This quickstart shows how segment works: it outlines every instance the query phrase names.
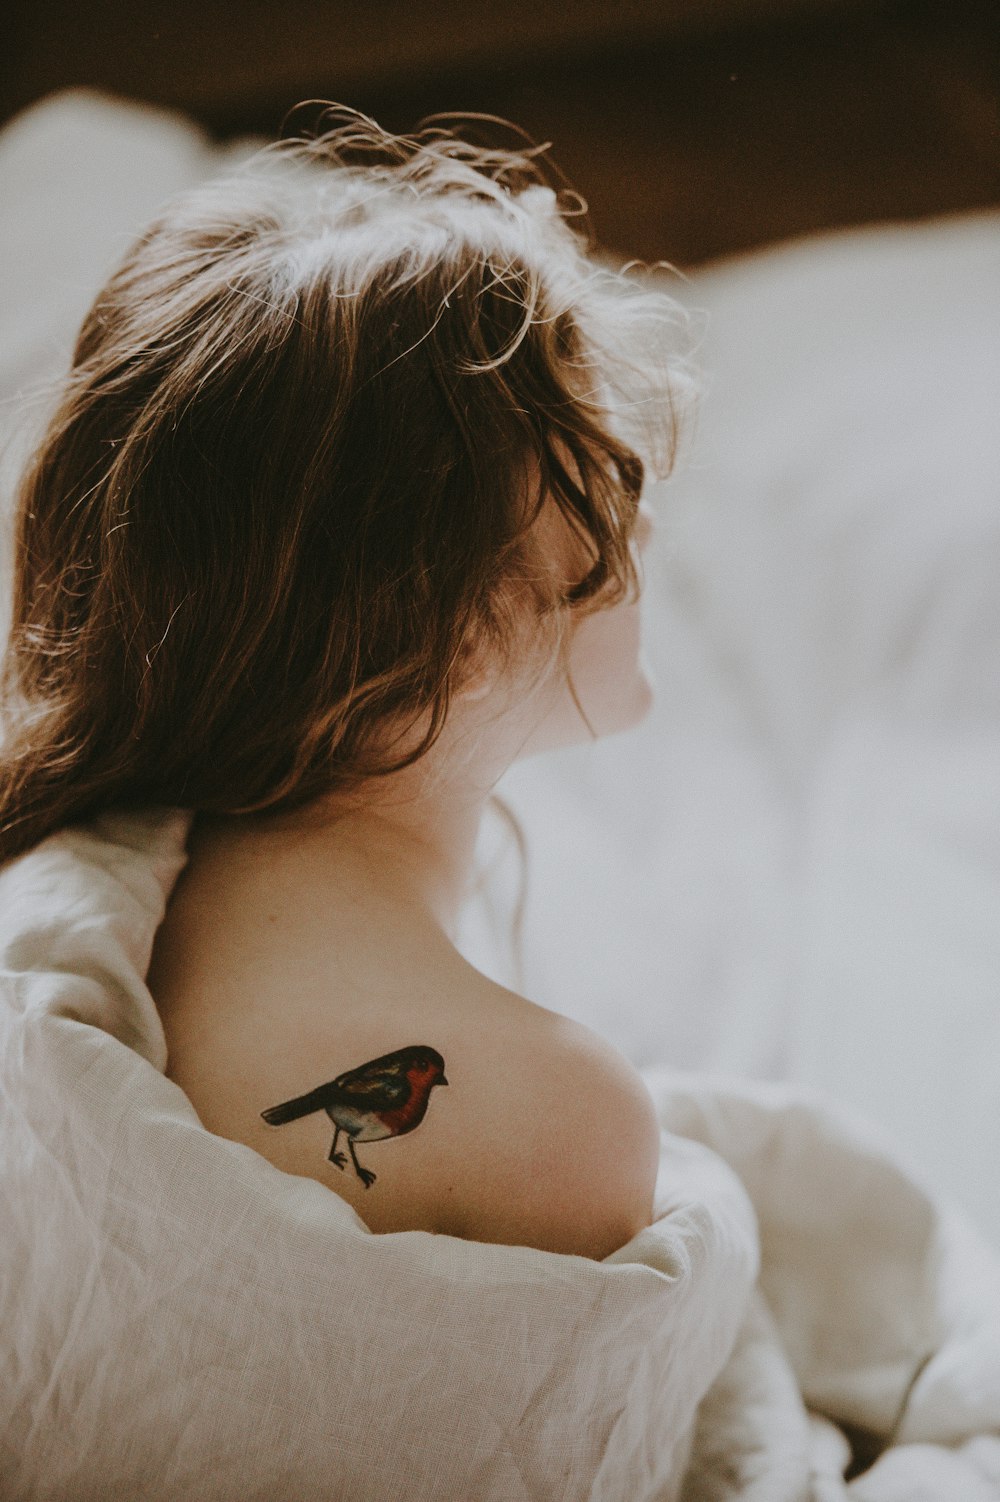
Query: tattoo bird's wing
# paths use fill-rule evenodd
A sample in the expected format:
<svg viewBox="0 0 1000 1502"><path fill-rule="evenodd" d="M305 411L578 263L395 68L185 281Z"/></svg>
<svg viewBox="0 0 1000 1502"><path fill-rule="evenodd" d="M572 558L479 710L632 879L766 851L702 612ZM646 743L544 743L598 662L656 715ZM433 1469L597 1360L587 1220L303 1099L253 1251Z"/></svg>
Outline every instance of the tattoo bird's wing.
<svg viewBox="0 0 1000 1502"><path fill-rule="evenodd" d="M347 1072L337 1077L332 1083L333 1088L349 1094L352 1100L375 1109L382 1109L405 1102L409 1094L409 1083L396 1072L388 1070L369 1072L362 1069Z"/></svg>

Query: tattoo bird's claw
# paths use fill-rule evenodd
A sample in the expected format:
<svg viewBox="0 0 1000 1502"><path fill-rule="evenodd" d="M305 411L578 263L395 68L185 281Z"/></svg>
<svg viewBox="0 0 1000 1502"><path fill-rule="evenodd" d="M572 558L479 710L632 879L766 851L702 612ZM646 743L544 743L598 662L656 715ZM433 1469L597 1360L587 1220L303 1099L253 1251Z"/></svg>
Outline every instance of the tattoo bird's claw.
<svg viewBox="0 0 1000 1502"><path fill-rule="evenodd" d="M329 1155L329 1161L335 1164L343 1170L346 1165L346 1155L338 1151Z"/></svg>
<svg viewBox="0 0 1000 1502"><path fill-rule="evenodd" d="M366 1188L376 1181L376 1175L372 1172L363 1168L359 1168L359 1174Z"/></svg>

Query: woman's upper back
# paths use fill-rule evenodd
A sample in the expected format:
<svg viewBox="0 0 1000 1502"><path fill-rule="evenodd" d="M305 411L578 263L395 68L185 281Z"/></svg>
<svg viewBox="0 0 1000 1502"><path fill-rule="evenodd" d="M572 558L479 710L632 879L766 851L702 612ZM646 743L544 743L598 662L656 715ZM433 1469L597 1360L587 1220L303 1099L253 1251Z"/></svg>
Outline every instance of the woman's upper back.
<svg viewBox="0 0 1000 1502"><path fill-rule="evenodd" d="M651 1099L639 1075L609 1044L579 1024L527 1001L476 972L444 939L397 908L372 904L348 889L332 904L293 862L272 861L263 846L195 832L190 857L157 935L148 981L168 1037L168 1075L185 1091L208 1130L251 1147L284 1171L317 1179L347 1200L375 1233L414 1229L603 1258L650 1222L660 1133ZM420 1078L391 1056L418 1044L440 1057L444 1088L430 1088L420 1114ZM331 1089L280 1125L269 1124L261 1114L354 1072L359 1074Z"/></svg>

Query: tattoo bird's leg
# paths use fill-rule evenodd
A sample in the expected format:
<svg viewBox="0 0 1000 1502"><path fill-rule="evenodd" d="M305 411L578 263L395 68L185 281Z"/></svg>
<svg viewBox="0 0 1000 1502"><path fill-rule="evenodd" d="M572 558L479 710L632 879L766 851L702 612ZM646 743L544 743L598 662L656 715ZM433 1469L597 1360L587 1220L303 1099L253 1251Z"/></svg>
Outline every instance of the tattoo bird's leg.
<svg viewBox="0 0 1000 1502"><path fill-rule="evenodd" d="M343 1153L337 1151L337 1143L342 1129L339 1125L335 1125L335 1132L329 1156L329 1160L342 1169L346 1166L346 1159Z"/></svg>
<svg viewBox="0 0 1000 1502"><path fill-rule="evenodd" d="M376 1176L373 1172L362 1167L359 1163L356 1156L353 1139L348 1135L348 1145L357 1175L360 1177L366 1188L375 1182Z"/></svg>

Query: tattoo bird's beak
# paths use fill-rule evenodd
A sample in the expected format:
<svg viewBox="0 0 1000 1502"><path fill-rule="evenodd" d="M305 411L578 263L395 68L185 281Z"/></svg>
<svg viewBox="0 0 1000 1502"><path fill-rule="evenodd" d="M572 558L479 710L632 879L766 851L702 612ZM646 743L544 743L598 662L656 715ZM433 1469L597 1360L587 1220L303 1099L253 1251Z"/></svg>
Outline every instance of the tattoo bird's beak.
<svg viewBox="0 0 1000 1502"><path fill-rule="evenodd" d="M443 1074L439 1076L437 1083L443 1085L448 1085L449 1083Z"/></svg>

